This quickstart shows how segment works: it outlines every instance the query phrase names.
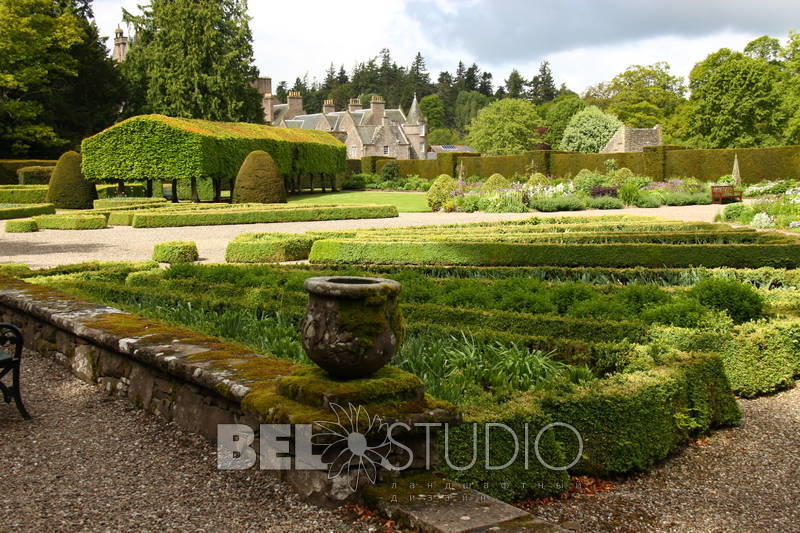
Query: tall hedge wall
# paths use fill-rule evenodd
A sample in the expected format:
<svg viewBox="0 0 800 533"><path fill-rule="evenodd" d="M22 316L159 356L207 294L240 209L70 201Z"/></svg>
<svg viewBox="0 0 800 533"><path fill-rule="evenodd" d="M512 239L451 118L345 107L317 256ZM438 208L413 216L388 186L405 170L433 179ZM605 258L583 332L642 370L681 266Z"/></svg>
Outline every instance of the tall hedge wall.
<svg viewBox="0 0 800 533"><path fill-rule="evenodd" d="M605 160L611 159L615 160L619 168L625 167L637 174L645 174L644 152L617 153L609 154L604 153L598 154L592 154L568 152L556 152L551 155L551 162L549 174L556 176L563 177L568 175L575 176L581 169L598 170L605 170Z"/></svg>
<svg viewBox="0 0 800 533"><path fill-rule="evenodd" d="M318 173L332 175L345 171L345 145L329 134L321 131L282 128L246 123L231 123L166 117L162 115L142 115L121 122L82 141L83 171L87 178L94 180L134 179L139 180L186 180L192 178L230 178L235 176L242 162L251 151L264 150L272 156L282 174Z"/></svg>
<svg viewBox="0 0 800 533"><path fill-rule="evenodd" d="M512 178L516 175L523 176L532 171L546 173L549 168L549 160L552 152L546 151L531 151L520 155L471 157L462 159L464 176L478 176L486 178L495 173L499 173L508 178Z"/></svg>
<svg viewBox="0 0 800 533"><path fill-rule="evenodd" d="M417 175L422 178L433 180L442 174L450 174L445 166L438 160L396 160L400 168L400 176L404 176ZM390 160L380 160L375 163L376 173L380 173L382 169Z"/></svg>
<svg viewBox="0 0 800 533"><path fill-rule="evenodd" d="M24 160L6 160L0 159L0 185L14 185L18 184L17 170L20 168L30 166L55 166L56 162L55 160L36 160L32 159Z"/></svg>
<svg viewBox="0 0 800 533"><path fill-rule="evenodd" d="M692 176L704 180L711 180L731 173L734 161L734 155L738 156L741 175L744 183L753 183L766 179L800 178L800 146L785 146L781 147L738 149L697 150L670 151L666 155L666 172L668 176Z"/></svg>

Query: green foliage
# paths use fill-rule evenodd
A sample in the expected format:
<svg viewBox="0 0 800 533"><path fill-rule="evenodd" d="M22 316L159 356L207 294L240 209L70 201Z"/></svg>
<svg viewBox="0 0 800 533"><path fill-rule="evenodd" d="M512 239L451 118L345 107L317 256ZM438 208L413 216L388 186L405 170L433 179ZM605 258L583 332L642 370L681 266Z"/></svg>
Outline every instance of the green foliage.
<svg viewBox="0 0 800 533"><path fill-rule="evenodd" d="M444 203L450 199L451 194L455 189L455 180L449 176L443 174L436 179L431 186L426 195L428 206L434 211L440 210Z"/></svg>
<svg viewBox="0 0 800 533"><path fill-rule="evenodd" d="M163 209L151 211L134 212L131 223L134 228L243 224L279 222L294 222L314 220L330 220L398 217L397 207L386 205L352 205L336 206L324 205L300 206L290 205L288 206L258 207L248 206L217 209L199 212L179 207L177 211Z"/></svg>
<svg viewBox="0 0 800 533"><path fill-rule="evenodd" d="M438 94L431 94L422 98L419 103L420 110L427 120L428 126L433 130L444 127L445 110L443 101ZM437 144L431 142L429 144Z"/></svg>
<svg viewBox="0 0 800 533"><path fill-rule="evenodd" d="M161 204L166 204L167 200L162 197L158 198L136 197L120 197L116 198L110 198L98 199L93 201L93 207L96 209L103 209L123 207L130 208L133 206L147 206L156 207Z"/></svg>
<svg viewBox="0 0 800 533"><path fill-rule="evenodd" d="M4 204L0 204L0 220L29 217L37 215L48 214L55 214L55 207L51 204L20 204L22 205Z"/></svg>
<svg viewBox="0 0 800 533"><path fill-rule="evenodd" d="M302 260L307 259L314 239L304 236L298 236L290 234L276 234L272 233L250 234L243 233L237 236L228 245L226 249L226 261L230 263L266 263Z"/></svg>
<svg viewBox="0 0 800 533"><path fill-rule="evenodd" d="M657 193L646 193L640 192L637 199L634 202L634 206L642 208L656 208L660 207L664 205L664 200L663 196Z"/></svg>
<svg viewBox="0 0 800 533"><path fill-rule="evenodd" d="M67 209L91 209L93 205L92 201L98 197L97 191L94 184L87 181L81 170L81 155L71 151L63 154L59 159L54 170L49 184L46 198L48 202L54 204L56 208Z"/></svg>
<svg viewBox="0 0 800 533"><path fill-rule="evenodd" d="M516 191L497 191L488 193L479 197L476 204L476 210L492 213L516 213L527 212L530 210L523 200L523 193ZM460 198L456 198L456 203L458 206ZM468 195L475 198L478 195Z"/></svg>
<svg viewBox="0 0 800 533"><path fill-rule="evenodd" d="M287 197L283 181L273 160L267 152L257 150L250 153L245 159L237 175L233 192L233 203L286 203Z"/></svg>
<svg viewBox="0 0 800 533"><path fill-rule="evenodd" d="M669 63L658 62L652 65L636 65L628 67L624 72L614 77L608 85L611 96L608 111L618 117L624 124L636 128L651 128L658 124L663 124L666 118L672 115L683 101L686 90L682 77L671 75Z"/></svg>
<svg viewBox="0 0 800 533"><path fill-rule="evenodd" d="M79 64L70 54L70 49L82 41L85 37L80 19L71 9L64 9L47 0L0 0L0 65L0 115L3 119L0 123L0 154L23 155L57 150L64 147L66 140L59 136L54 127L52 118L48 116L47 100L57 89L60 82L77 75Z"/></svg>
<svg viewBox="0 0 800 533"><path fill-rule="evenodd" d="M198 250L195 242L191 241L168 241L155 244L153 252L153 260L160 263L189 263L199 260L199 255Z"/></svg>
<svg viewBox="0 0 800 533"><path fill-rule="evenodd" d="M19 180L17 172L20 168L32 166L45 166L54 167L57 161L53 160L26 160L0 159L0 186L9 185L15 185L19 184Z"/></svg>
<svg viewBox="0 0 800 533"><path fill-rule="evenodd" d="M366 188L367 178L371 179L373 177L371 175L361 174L354 174L344 181L341 186L342 190L363 190Z"/></svg>
<svg viewBox="0 0 800 533"><path fill-rule="evenodd" d="M481 186L480 191L482 193L488 193L496 191L499 189L507 189L511 187L511 182L502 175L497 173L489 177L489 179Z"/></svg>
<svg viewBox="0 0 800 533"><path fill-rule="evenodd" d="M427 141L429 146L446 145L451 145L460 144L461 140L457 133L452 130L445 128L433 128L428 132Z"/></svg>
<svg viewBox="0 0 800 533"><path fill-rule="evenodd" d="M107 227L107 217L101 214L96 215L74 214L54 214L52 215L42 215L34 217L39 229L72 230L80 230L101 229Z"/></svg>
<svg viewBox="0 0 800 533"><path fill-rule="evenodd" d="M601 151L622 124L616 117L602 111L593 105L574 114L564 131L559 150L587 153L597 153Z"/></svg>
<svg viewBox="0 0 800 533"><path fill-rule="evenodd" d="M776 323L750 322L739 327L736 334L721 350L721 355L731 387L738 396L751 397L775 392L792 385L795 377L800 375L800 358L798 350L798 333L796 325Z"/></svg>
<svg viewBox="0 0 800 533"><path fill-rule="evenodd" d="M671 302L666 303L644 310L641 316L642 320L648 323L656 323L680 327L694 327L703 321L708 315L708 308L705 307L696 300L687 298L682 298Z"/></svg>
<svg viewBox="0 0 800 533"><path fill-rule="evenodd" d="M131 48L125 63L129 63L123 71L129 84L133 86L141 99L139 109L129 109L128 114L157 113L175 117L192 118L220 121L262 121L263 117L258 92L249 85L257 76L253 57L252 36L246 11L246 2L242 0L228 0L198 3L191 0L154 0L137 15L128 15L128 21L132 23L136 31L136 44Z"/></svg>
<svg viewBox="0 0 800 533"><path fill-rule="evenodd" d="M690 290L689 294L705 306L713 309L727 312L734 322L738 324L760 318L764 312L764 301L760 294L749 284L733 280L718 278L712 278L701 281Z"/></svg>
<svg viewBox="0 0 800 533"><path fill-rule="evenodd" d="M587 207L591 209L621 209L625 207L624 203L621 199L609 196L602 196L588 199L587 203Z"/></svg>
<svg viewBox="0 0 800 533"><path fill-rule="evenodd" d="M0 186L0 203L5 204L42 204L46 202L48 187L45 185L35 185L31 186Z"/></svg>
<svg viewBox="0 0 800 533"><path fill-rule="evenodd" d="M585 108L587 104L580 98L574 95L564 95L556 98L548 109L546 116L548 127L548 131L545 137L545 142L554 148L560 146L564 131L574 115Z"/></svg>
<svg viewBox="0 0 800 533"><path fill-rule="evenodd" d="M255 150L263 150L271 156L282 175L295 175L299 173L317 173L334 175L345 170L345 147L327 132L279 128L254 124L215 122L174 118L157 115L146 115L128 119L82 142L83 172L92 180L116 180L120 178L151 180L188 180L192 178L233 178L249 153Z"/></svg>
<svg viewBox="0 0 800 533"><path fill-rule="evenodd" d="M737 221L747 223L751 220L754 214L753 208L746 204L742 203L734 203L726 206L722 214L722 219L726 221Z"/></svg>
<svg viewBox="0 0 800 533"><path fill-rule="evenodd" d="M8 233L21 233L34 232L38 231L38 226L35 220L29 219L23 219L21 220L13 220L5 222L5 231Z"/></svg>
<svg viewBox="0 0 800 533"><path fill-rule="evenodd" d="M20 185L45 184L45 185L49 183L54 167L50 166L28 166L19 168L17 171L18 180Z"/></svg>
<svg viewBox="0 0 800 533"><path fill-rule="evenodd" d="M546 212L567 211L573 211L584 210L586 206L585 202L580 197L572 195L566 195L552 198L542 198L531 201L531 207L538 211Z"/></svg>
<svg viewBox="0 0 800 533"><path fill-rule="evenodd" d="M492 155L509 155L520 154L526 151L534 149L543 141L543 137L538 128L544 127L544 122L538 114L534 105L527 101L510 98L492 103L479 111L477 116L468 129L467 143L480 152Z"/></svg>
<svg viewBox="0 0 800 533"><path fill-rule="evenodd" d="M454 122L456 130L462 132L467 131L470 124L474 121L481 109L490 104L492 100L487 96L476 91L460 91L456 99L454 107ZM430 139L428 144L434 144ZM452 145L457 143L448 143Z"/></svg>
<svg viewBox="0 0 800 533"><path fill-rule="evenodd" d="M386 181L395 180L399 178L400 174L400 164L396 161L388 161L380 168L380 175L382 180Z"/></svg>

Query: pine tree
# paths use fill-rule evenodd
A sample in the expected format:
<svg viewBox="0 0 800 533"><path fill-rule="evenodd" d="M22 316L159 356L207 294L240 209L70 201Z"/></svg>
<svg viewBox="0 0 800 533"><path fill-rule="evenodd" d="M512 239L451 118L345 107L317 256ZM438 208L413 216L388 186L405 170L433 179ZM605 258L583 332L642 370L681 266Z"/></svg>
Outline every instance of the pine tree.
<svg viewBox="0 0 800 533"><path fill-rule="evenodd" d="M558 95L558 91L556 87L548 61L541 62L538 74L534 76L531 80L529 88L528 96L534 103L539 104L551 101Z"/></svg>
<svg viewBox="0 0 800 533"><path fill-rule="evenodd" d="M144 83L146 87L146 105L149 111L173 116L225 121L258 121L262 117L259 95L249 84L257 77L257 70L253 65L252 35L249 26L246 0L154 0L139 15L127 17L137 28L136 41L129 53L129 59L144 65L143 79L132 79L132 83Z"/></svg>
<svg viewBox="0 0 800 533"><path fill-rule="evenodd" d="M505 80L505 92L509 98L522 98L524 95L524 89L526 84L525 80L516 69L513 69L509 76L509 78Z"/></svg>

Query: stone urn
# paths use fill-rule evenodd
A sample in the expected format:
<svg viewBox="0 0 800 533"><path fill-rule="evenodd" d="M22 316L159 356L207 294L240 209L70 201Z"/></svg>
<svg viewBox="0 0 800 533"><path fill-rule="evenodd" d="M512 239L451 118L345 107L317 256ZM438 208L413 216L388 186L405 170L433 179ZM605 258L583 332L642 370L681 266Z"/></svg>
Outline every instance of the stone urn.
<svg viewBox="0 0 800 533"><path fill-rule="evenodd" d="M334 276L330 277L315 277L305 280L304 287L309 293L309 300L302 332L303 347L310 358L333 377L339 379L353 379L369 376L387 364L396 353L403 340L404 325L397 301L401 286L398 282L381 278Z"/></svg>

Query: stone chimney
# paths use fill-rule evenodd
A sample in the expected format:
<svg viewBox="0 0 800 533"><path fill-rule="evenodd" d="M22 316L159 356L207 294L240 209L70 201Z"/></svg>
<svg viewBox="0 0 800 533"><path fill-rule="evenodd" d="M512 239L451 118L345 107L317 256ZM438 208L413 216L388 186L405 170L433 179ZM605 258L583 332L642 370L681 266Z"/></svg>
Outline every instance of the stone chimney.
<svg viewBox="0 0 800 533"><path fill-rule="evenodd" d="M259 94L263 97L268 94L271 94L271 78L265 77L259 77L254 80L250 85L257 90Z"/></svg>
<svg viewBox="0 0 800 533"><path fill-rule="evenodd" d="M373 116L372 121L377 123L381 123L385 113L385 101L381 96L375 95L371 99L370 106Z"/></svg>
<svg viewBox="0 0 800 533"><path fill-rule="evenodd" d="M322 113L325 114L329 114L335 112L335 108L334 101L331 99L327 99L329 100L324 100L322 108Z"/></svg>
<svg viewBox="0 0 800 533"><path fill-rule="evenodd" d="M362 106L361 102L359 98L351 98L349 101L348 107L348 111L351 112L358 111L362 110Z"/></svg>
<svg viewBox="0 0 800 533"><path fill-rule="evenodd" d="M265 93L262 98L262 105L264 116L264 121L269 124L272 124L274 117L274 107L277 103L277 98L270 93Z"/></svg>
<svg viewBox="0 0 800 533"><path fill-rule="evenodd" d="M118 26L115 31L114 48L112 54L112 58L115 62L120 63L124 61L127 54L129 43L129 38L124 35L122 29Z"/></svg>
<svg viewBox="0 0 800 533"><path fill-rule="evenodd" d="M305 114L303 107L303 100L301 95L299 91L289 91L287 98L288 107L286 115L286 120L291 119L299 115Z"/></svg>

